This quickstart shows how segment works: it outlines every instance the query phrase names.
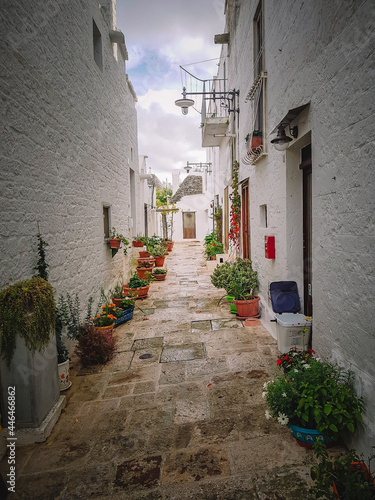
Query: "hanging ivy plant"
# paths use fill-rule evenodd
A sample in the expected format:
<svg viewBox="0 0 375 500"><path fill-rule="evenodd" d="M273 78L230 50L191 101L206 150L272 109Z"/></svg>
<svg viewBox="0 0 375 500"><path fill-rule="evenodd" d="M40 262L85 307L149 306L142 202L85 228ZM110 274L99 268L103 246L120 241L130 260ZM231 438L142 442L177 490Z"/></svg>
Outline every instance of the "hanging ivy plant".
<svg viewBox="0 0 375 500"><path fill-rule="evenodd" d="M229 238L231 242L235 249L239 249L240 243L240 229L241 207L241 199L238 190L238 177L239 163L236 161L234 161L232 169L232 192L230 196L231 201L230 220L230 225Z"/></svg>
<svg viewBox="0 0 375 500"><path fill-rule="evenodd" d="M19 334L24 340L27 347L34 353L36 350L41 351L49 342L51 333L54 329L55 319L55 304L53 290L50 284L40 277L34 277L33 279L12 285L0 292L0 354L6 361L9 368L13 356L16 345L16 335Z"/></svg>

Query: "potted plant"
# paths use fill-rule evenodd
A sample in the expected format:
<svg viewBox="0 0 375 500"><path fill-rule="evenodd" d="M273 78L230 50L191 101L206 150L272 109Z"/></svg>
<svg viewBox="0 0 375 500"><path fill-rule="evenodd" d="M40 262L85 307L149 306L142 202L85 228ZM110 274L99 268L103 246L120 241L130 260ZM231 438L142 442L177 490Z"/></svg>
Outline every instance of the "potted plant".
<svg viewBox="0 0 375 500"><path fill-rule="evenodd" d="M363 399L357 397L353 388L353 372L345 371L337 365L319 360L312 355L308 356L304 363L303 354L298 362L299 354L292 350L278 358L278 364L283 367L283 363L294 365L287 376L279 376L274 380L265 384L263 394L269 408L266 413L266 418L275 417L280 424L289 426L298 443L302 446L311 448L317 440L330 444L347 432L354 432L357 422L362 420ZM296 356L297 362L292 361Z"/></svg>
<svg viewBox="0 0 375 500"><path fill-rule="evenodd" d="M215 232L212 232L212 233L206 236L204 240L204 245L205 247L204 254L207 260L215 260L216 258L216 254L219 254L224 252L223 248L223 244L217 241L217 237Z"/></svg>
<svg viewBox="0 0 375 500"><path fill-rule="evenodd" d="M116 327L126 322L127 322L133 318L133 316L135 305L135 299L130 297L126 297L122 299L121 307L122 311L123 311L121 316L117 319L115 323L115 327Z"/></svg>
<svg viewBox="0 0 375 500"><path fill-rule="evenodd" d="M109 235L109 244L111 249L119 249L122 242L124 246L123 250L125 256L127 253L127 248L129 244L129 242L122 234L117 232L115 228L113 227L110 232Z"/></svg>
<svg viewBox="0 0 375 500"><path fill-rule="evenodd" d="M153 275L156 281L164 281L166 277L167 271L164 269L158 268L153 271Z"/></svg>
<svg viewBox="0 0 375 500"><path fill-rule="evenodd" d="M132 243L133 247L143 247L145 243L144 244L145 237L138 235L134 237Z"/></svg>
<svg viewBox="0 0 375 500"><path fill-rule="evenodd" d="M90 324L86 324L80 327L80 333L77 346L75 351L81 361L83 367L99 364L104 364L108 361L113 358L116 346L116 339L113 335L113 329L102 330Z"/></svg>
<svg viewBox="0 0 375 500"><path fill-rule="evenodd" d="M23 387L23 391L34 395L32 399L19 398L15 424L21 427L39 427L48 411L55 405L59 397L59 383L57 377L57 356L54 331L55 323L55 302L52 286L44 279L40 277L35 277L30 280L16 283L6 288L0 292L0 376L1 380L0 395L0 404L2 408L7 408L7 393L5 388L10 386ZM41 357L34 354L40 352L44 359L41 365Z"/></svg>
<svg viewBox="0 0 375 500"><path fill-rule="evenodd" d="M163 245L160 244L155 246L152 249L152 256L153 256L155 260L155 264L157 267L161 267L164 265L165 257L167 251Z"/></svg>
<svg viewBox="0 0 375 500"><path fill-rule="evenodd" d="M97 329L103 331L105 330L108 331L113 329L115 325L116 320L120 317L123 311L119 308L117 308L115 304L112 302L102 306L101 314L96 314L94 317L90 318L90 325L95 327Z"/></svg>
<svg viewBox="0 0 375 500"><path fill-rule="evenodd" d="M60 295L57 302L55 310L55 328L56 342L58 361L58 374L60 387L60 391L63 391L71 387L71 385L69 370L69 363L70 361L69 352L62 338L64 327L67 331L67 337L72 340L76 340L79 336L80 320L79 315L80 311L78 294L76 294L74 300L68 292L66 296Z"/></svg>
<svg viewBox="0 0 375 500"><path fill-rule="evenodd" d="M121 307L121 305L123 298L123 286L121 285L116 285L113 291L111 291L110 296L111 294L111 299L112 303L114 303L116 307Z"/></svg>
<svg viewBox="0 0 375 500"><path fill-rule="evenodd" d="M123 290L125 295L128 295L130 291L132 296L136 296L138 298L144 298L147 296L150 284L146 279L141 279L136 272L135 272L130 279L127 285L124 285Z"/></svg>
<svg viewBox="0 0 375 500"><path fill-rule="evenodd" d="M315 483L311 489L311 493L315 494L315 498L326 498L360 500L375 500L375 484L373 475L370 471L371 461L375 456L370 457L367 465L362 456L359 456L355 450L349 450L344 456L338 457L329 457L326 449L321 446L315 446L314 451L318 458L317 463L311 467L310 474Z"/></svg>
<svg viewBox="0 0 375 500"><path fill-rule="evenodd" d="M259 314L259 297L255 295L258 285L258 279L257 272L253 270L251 260L247 259L237 259L231 267L230 278L226 286L227 296L233 296L233 301L236 307L238 317L242 317L244 318L258 316Z"/></svg>
<svg viewBox="0 0 375 500"><path fill-rule="evenodd" d="M225 261L222 265L217 265L213 272L211 276L211 283L217 288L226 290L228 286L230 281L231 271L233 263L229 261ZM236 306L233 302L234 297L230 295L225 295L230 305L230 309L231 313L236 314L237 312Z"/></svg>
<svg viewBox="0 0 375 500"><path fill-rule="evenodd" d="M254 130L251 139L251 151L255 152L257 148L262 145L262 131L260 130Z"/></svg>
<svg viewBox="0 0 375 500"><path fill-rule="evenodd" d="M140 279L148 279L151 275L151 270L154 266L154 262L151 261L153 260L141 260L141 261L136 269L138 275Z"/></svg>

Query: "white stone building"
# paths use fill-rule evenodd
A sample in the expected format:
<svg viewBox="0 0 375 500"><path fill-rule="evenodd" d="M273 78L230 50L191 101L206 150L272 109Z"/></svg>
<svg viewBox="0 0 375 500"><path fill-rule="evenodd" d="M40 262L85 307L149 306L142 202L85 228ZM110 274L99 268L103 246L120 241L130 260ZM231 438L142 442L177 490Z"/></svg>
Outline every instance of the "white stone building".
<svg viewBox="0 0 375 500"><path fill-rule="evenodd" d="M131 241L131 236L141 231L141 210L137 203L140 187L137 142L136 96L125 70L127 52L124 36L116 25L116 0L69 2L11 0L4 3L0 12L2 32L0 56L2 66L0 87L2 96L1 213L0 247L1 287L30 278L34 273L37 260L37 224L43 239L48 243L49 280L57 294L78 292L83 312L89 296L98 297L101 288L107 290L129 273L127 259L121 250L113 257L106 240L109 229L113 227Z"/></svg>
<svg viewBox="0 0 375 500"><path fill-rule="evenodd" d="M231 165L236 160L240 163L239 176L242 199L241 256L251 258L259 274L263 324L276 336L268 286L275 281L290 280L297 281L303 312L313 316L312 346L323 358L334 360L355 371L357 392L367 401L362 423L352 445L369 455L375 442L375 332L372 319L374 296L374 129L374 9L371 1L297 2L258 0L226 0L226 30L216 41L223 44L218 78L224 78L227 90L239 91L237 103L240 113L216 109L216 115L208 113L204 124L202 145L209 146L216 134L216 147L208 147L208 161L212 161L218 182L215 193L224 204L224 238L228 228ZM292 139L287 150L277 151L270 142L279 129ZM262 144L255 155L244 140L256 130L261 132ZM265 236L275 237L275 259L265 257ZM220 122L219 115L229 118Z"/></svg>

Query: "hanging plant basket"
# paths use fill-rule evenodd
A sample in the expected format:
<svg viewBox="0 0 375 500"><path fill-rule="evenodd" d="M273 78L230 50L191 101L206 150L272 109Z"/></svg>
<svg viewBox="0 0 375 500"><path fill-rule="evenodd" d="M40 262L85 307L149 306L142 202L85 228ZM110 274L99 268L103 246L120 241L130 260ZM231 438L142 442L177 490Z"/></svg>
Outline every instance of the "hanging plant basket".
<svg viewBox="0 0 375 500"><path fill-rule="evenodd" d="M119 239L109 239L110 248L113 249L119 249L121 244L121 240Z"/></svg>

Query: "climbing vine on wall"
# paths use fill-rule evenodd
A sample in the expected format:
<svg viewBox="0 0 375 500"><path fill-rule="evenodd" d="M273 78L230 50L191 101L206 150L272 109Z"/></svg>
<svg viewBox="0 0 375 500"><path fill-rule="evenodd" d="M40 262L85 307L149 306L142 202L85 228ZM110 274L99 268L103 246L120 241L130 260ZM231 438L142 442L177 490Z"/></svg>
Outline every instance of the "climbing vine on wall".
<svg viewBox="0 0 375 500"><path fill-rule="evenodd" d="M215 208L214 215L213 215L215 223L215 229L216 237L218 242L222 243L222 207L218 203Z"/></svg>
<svg viewBox="0 0 375 500"><path fill-rule="evenodd" d="M232 168L232 192L230 196L231 203L230 218L230 230L228 235L232 245L236 250L239 249L240 243L240 229L241 207L241 199L238 190L238 177L239 163L235 161Z"/></svg>

